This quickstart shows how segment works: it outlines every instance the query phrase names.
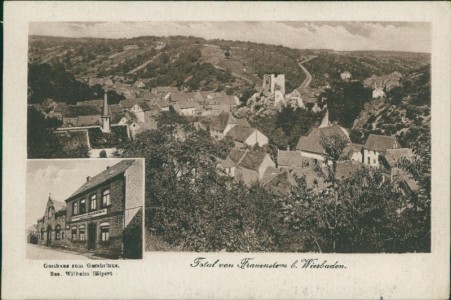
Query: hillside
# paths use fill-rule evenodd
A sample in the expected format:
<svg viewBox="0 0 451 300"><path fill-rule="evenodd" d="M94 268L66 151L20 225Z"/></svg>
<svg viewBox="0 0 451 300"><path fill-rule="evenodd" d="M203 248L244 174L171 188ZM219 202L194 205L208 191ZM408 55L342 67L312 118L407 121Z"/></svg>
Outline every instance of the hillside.
<svg viewBox="0 0 451 300"><path fill-rule="evenodd" d="M353 131L353 137L356 142L364 141L370 133L396 136L402 145L407 147L420 138L426 131L430 131L431 118L430 109L430 92L430 69L422 67L414 70L405 77L401 79L401 86L395 88L387 93L387 97L378 99L374 99L368 102L364 105L363 109L355 120L352 127Z"/></svg>
<svg viewBox="0 0 451 300"><path fill-rule="evenodd" d="M347 71L351 73L353 79L361 81L374 75L379 76L390 74L394 72L398 72L402 74L407 74L418 68L426 66L430 64L430 55L422 53L396 52L372 51L338 52L334 51L303 51L304 54L313 54L318 57L305 63L306 68L310 71L313 76L311 85L315 87L327 85L339 80L341 73Z"/></svg>

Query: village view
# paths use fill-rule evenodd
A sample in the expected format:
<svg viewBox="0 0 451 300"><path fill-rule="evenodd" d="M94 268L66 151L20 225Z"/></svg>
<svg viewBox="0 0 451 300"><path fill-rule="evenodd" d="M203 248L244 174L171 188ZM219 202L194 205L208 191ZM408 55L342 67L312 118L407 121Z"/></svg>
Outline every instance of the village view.
<svg viewBox="0 0 451 300"><path fill-rule="evenodd" d="M269 44L181 36L159 37L155 36L115 39L54 37L32 35L29 39L28 88L28 158L100 158L104 157L145 158L145 246L147 251L181 251L389 253L430 252L431 160L431 119L430 54L413 52L308 50Z"/></svg>

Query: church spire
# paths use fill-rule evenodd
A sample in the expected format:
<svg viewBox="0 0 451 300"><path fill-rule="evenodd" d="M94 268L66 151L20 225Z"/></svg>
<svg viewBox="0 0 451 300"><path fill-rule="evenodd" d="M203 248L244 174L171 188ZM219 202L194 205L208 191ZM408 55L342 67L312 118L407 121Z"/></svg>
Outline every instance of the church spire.
<svg viewBox="0 0 451 300"><path fill-rule="evenodd" d="M102 131L107 133L111 132L111 115L109 114L108 103L107 95L107 91L105 88L104 95L103 107L102 116Z"/></svg>

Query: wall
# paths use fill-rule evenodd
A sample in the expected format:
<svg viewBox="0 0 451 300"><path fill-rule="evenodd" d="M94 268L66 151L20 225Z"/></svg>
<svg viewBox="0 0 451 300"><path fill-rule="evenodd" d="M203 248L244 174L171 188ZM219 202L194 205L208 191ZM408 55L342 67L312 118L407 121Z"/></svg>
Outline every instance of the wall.
<svg viewBox="0 0 451 300"><path fill-rule="evenodd" d="M378 167L377 168L380 166L379 161L379 157L380 153L377 151L370 150L366 149L364 149L364 164L374 167ZM369 162L368 163L368 158L371 161Z"/></svg>
<svg viewBox="0 0 451 300"><path fill-rule="evenodd" d="M268 144L268 138L258 130L254 130L254 132L246 139L245 144L246 144L252 147L256 144L257 144L260 146L262 146Z"/></svg>

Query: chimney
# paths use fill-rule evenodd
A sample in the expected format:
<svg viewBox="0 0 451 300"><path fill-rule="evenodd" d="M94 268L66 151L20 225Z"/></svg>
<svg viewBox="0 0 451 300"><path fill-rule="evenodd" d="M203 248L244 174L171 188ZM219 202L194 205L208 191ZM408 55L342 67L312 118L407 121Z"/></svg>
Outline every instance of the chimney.
<svg viewBox="0 0 451 300"><path fill-rule="evenodd" d="M106 169L108 170L110 167L111 166L107 166Z"/></svg>
<svg viewBox="0 0 451 300"><path fill-rule="evenodd" d="M90 176L87 176L86 181L90 181Z"/></svg>

